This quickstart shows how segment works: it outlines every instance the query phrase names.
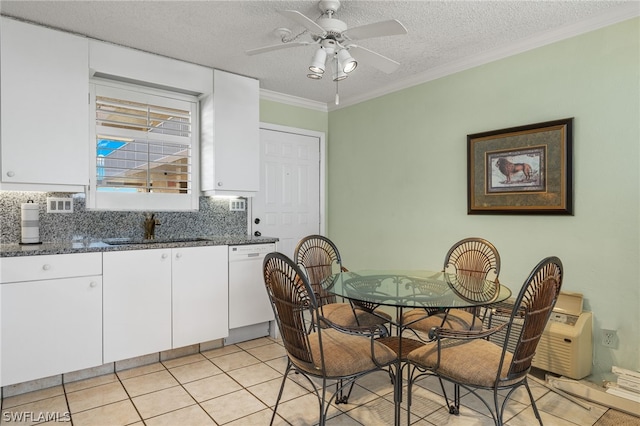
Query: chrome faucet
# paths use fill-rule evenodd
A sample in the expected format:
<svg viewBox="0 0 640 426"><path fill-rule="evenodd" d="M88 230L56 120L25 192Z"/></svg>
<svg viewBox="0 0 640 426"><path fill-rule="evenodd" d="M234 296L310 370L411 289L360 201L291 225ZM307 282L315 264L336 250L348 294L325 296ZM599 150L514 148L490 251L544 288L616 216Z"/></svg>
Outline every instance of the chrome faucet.
<svg viewBox="0 0 640 426"><path fill-rule="evenodd" d="M151 213L152 214L147 214L147 215L144 221L144 228L145 234L144 239L154 239L155 237L155 227L160 224L159 220L155 219L155 214Z"/></svg>

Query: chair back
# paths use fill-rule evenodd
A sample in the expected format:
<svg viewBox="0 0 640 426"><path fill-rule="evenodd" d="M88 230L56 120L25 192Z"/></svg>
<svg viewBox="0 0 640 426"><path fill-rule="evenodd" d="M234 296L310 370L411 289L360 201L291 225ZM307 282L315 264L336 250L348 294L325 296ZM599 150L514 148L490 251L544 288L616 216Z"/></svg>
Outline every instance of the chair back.
<svg viewBox="0 0 640 426"><path fill-rule="evenodd" d="M320 235L310 235L300 240L294 251L294 261L306 274L312 289L320 306L330 303L336 303L336 296L325 291L321 284L326 278L333 274L340 272L342 268L341 258L338 250L336 246L332 241L325 237Z"/></svg>
<svg viewBox="0 0 640 426"><path fill-rule="evenodd" d="M295 263L285 255L277 252L266 254L263 263L264 281L285 348L288 354L299 362L313 367L313 358L307 330L306 320L314 317L313 313L317 306L316 300L306 277Z"/></svg>
<svg viewBox="0 0 640 426"><path fill-rule="evenodd" d="M556 302L561 288L563 277L563 265L558 257L547 257L538 263L525 282L515 302L509 321L504 342L503 357L499 371L501 371L507 349L507 342L515 342L515 347L507 377L501 379L502 381L516 379L528 373L539 341L543 333ZM514 321L521 322L523 327L514 327ZM512 333L520 333L516 336L511 336Z"/></svg>
<svg viewBox="0 0 640 426"><path fill-rule="evenodd" d="M443 272L448 273L447 279L453 290L462 298L473 301L486 301L497 295L499 290L498 277L500 270L500 257L494 245L482 238L466 238L453 245L445 256ZM486 287L491 283L491 288Z"/></svg>

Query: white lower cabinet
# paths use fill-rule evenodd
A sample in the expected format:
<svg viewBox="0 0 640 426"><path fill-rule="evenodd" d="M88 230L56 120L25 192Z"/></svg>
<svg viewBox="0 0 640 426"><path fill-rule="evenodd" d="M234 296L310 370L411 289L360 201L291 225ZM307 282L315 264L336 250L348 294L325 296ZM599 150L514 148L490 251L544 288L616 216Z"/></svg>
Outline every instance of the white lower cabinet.
<svg viewBox="0 0 640 426"><path fill-rule="evenodd" d="M104 362L107 363L166 350L171 348L171 249L142 250L107 252L103 253L103 302Z"/></svg>
<svg viewBox="0 0 640 426"><path fill-rule="evenodd" d="M112 362L227 337L228 333L228 247L216 246L139 250L0 258L0 387L71 372Z"/></svg>
<svg viewBox="0 0 640 426"><path fill-rule="evenodd" d="M1 385L5 386L96 366L102 365L102 300L101 253L96 253L36 256L9 258L1 258L0 263L2 282L0 286L0 306L2 328L1 339Z"/></svg>
<svg viewBox="0 0 640 426"><path fill-rule="evenodd" d="M228 253L227 246L210 246L173 249L172 278L173 348L176 348L227 337L228 331Z"/></svg>
<svg viewBox="0 0 640 426"><path fill-rule="evenodd" d="M183 248L139 250L104 253L104 362L111 362L226 337L228 333L228 277L227 246L208 246Z"/></svg>

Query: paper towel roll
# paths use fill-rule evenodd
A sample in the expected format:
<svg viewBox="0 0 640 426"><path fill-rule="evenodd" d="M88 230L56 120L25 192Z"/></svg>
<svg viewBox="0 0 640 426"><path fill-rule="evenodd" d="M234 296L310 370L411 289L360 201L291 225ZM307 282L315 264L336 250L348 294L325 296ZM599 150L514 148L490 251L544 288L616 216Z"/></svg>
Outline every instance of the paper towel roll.
<svg viewBox="0 0 640 426"><path fill-rule="evenodd" d="M21 204L21 221L22 237L21 242L24 244L36 244L40 243L39 230L39 204L32 201Z"/></svg>

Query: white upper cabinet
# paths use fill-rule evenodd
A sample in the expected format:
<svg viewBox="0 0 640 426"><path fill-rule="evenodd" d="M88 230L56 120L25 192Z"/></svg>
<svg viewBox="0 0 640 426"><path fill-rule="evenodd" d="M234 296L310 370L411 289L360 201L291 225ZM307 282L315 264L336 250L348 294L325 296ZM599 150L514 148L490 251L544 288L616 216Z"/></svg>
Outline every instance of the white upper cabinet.
<svg viewBox="0 0 640 426"><path fill-rule="evenodd" d="M0 18L1 92L1 175L2 189L82 191L89 182L88 161L88 130L87 120L89 108L88 97L88 39L6 18Z"/></svg>
<svg viewBox="0 0 640 426"><path fill-rule="evenodd" d="M214 70L214 84L213 97L203 100L201 115L201 190L207 195L224 195L253 196L259 189L259 80L220 71Z"/></svg>

